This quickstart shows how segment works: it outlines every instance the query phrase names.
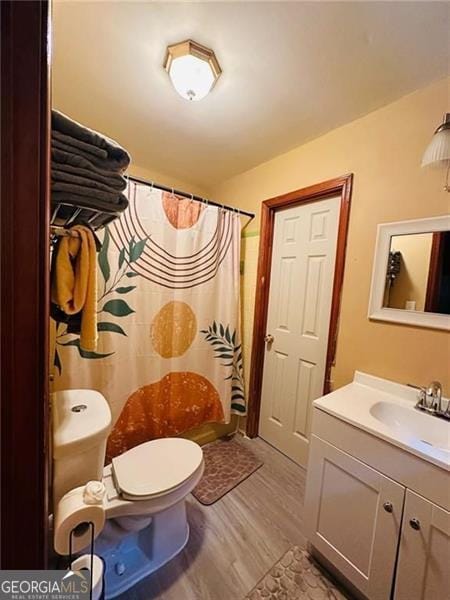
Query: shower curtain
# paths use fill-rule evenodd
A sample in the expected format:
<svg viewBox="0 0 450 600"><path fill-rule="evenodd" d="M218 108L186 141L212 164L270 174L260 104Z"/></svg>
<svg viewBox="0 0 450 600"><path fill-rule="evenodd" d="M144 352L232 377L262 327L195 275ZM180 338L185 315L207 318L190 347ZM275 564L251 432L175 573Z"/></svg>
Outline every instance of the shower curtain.
<svg viewBox="0 0 450 600"><path fill-rule="evenodd" d="M58 324L55 357L55 389L88 388L100 391L110 404L114 425L108 441L107 458L111 458L138 444L155 438L175 435L207 422L229 423L231 413L245 414L244 385L240 333L239 276L240 224L239 214L177 196L145 185L129 183L129 208L103 231L102 248L98 256L98 322L99 340L96 352L87 352L80 348L79 337L68 333L64 324Z"/></svg>

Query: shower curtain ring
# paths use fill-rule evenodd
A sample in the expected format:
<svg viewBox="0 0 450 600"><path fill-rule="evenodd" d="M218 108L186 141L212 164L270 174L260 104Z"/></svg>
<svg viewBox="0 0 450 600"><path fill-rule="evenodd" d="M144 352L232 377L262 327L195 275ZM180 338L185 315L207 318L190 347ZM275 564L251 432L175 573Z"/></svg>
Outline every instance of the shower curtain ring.
<svg viewBox="0 0 450 600"><path fill-rule="evenodd" d="M131 189L130 180L130 176L127 172L127 174L125 174L126 182L126 188L125 188L128 201L129 203L130 201ZM136 184L135 185L136 187Z"/></svg>

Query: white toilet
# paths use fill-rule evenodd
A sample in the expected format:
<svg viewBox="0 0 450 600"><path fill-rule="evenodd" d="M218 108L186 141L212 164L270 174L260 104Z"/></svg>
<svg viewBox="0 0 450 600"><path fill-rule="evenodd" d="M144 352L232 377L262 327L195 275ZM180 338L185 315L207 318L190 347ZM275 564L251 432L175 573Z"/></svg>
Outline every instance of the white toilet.
<svg viewBox="0 0 450 600"><path fill-rule="evenodd" d="M98 392L90 390L66 390L52 395L53 445L53 490L54 508L67 492L92 480L102 481L106 489L103 503L106 519L104 528L95 542L95 553L103 558L105 565L106 598L111 598L123 592L174 557L186 544L190 532L186 517L185 499L202 477L204 467L202 450L198 444L181 438L164 438L144 443L113 459L112 464L104 467L106 442L111 426L111 413L105 398Z"/></svg>

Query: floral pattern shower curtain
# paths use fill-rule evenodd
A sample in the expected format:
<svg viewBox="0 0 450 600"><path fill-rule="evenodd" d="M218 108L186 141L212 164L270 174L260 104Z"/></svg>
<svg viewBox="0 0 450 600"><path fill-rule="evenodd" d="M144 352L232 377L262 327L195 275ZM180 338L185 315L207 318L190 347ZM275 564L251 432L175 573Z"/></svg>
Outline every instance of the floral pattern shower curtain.
<svg viewBox="0 0 450 600"><path fill-rule="evenodd" d="M245 414L244 387L240 333L239 277L240 215L132 182L129 189L130 207L123 215L104 230L102 250L99 254L98 301L99 344L96 352L85 352L80 348L78 336L66 333L64 324L58 324L55 358L55 389L86 388L98 390L106 397L112 410L114 426L108 441L107 456L111 458L144 441L181 433L206 422L229 422L231 413Z"/></svg>

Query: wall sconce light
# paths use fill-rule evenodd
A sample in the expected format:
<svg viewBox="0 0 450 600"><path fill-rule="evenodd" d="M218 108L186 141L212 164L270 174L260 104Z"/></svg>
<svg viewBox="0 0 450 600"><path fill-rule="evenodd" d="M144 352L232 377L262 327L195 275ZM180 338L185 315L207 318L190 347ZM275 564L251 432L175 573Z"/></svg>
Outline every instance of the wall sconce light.
<svg viewBox="0 0 450 600"><path fill-rule="evenodd" d="M422 163L422 167L430 165L435 166L442 166L446 167L446 182L444 188L447 192L450 192L449 178L450 164L450 113L446 113L443 123L435 131L432 139L423 156Z"/></svg>
<svg viewBox="0 0 450 600"><path fill-rule="evenodd" d="M164 67L168 73L174 87L180 96L188 100L201 100L209 93L221 74L221 69L214 52L210 49L197 43L192 40L188 40L167 47L166 57L164 63Z"/></svg>

